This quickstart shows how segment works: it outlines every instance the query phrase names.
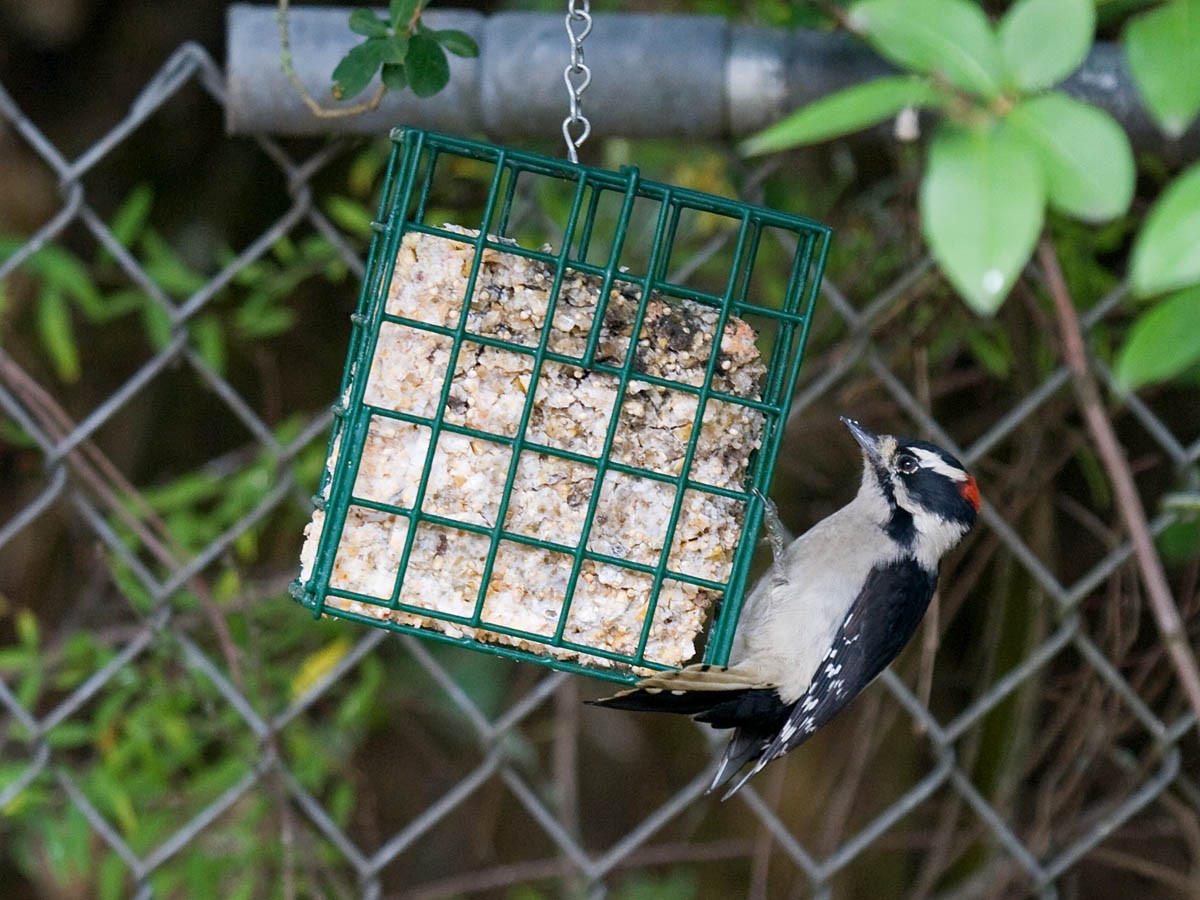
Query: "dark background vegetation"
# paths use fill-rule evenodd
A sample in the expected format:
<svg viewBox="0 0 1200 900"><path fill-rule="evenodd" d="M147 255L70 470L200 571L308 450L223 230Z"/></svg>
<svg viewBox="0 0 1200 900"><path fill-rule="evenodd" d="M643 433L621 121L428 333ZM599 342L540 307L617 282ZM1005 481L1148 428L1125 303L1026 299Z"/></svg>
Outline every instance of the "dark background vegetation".
<svg viewBox="0 0 1200 900"><path fill-rule="evenodd" d="M120 477L71 468L71 487L96 503L131 555L115 554L65 494L0 551L0 678L36 719L43 719L138 640L150 637L98 690L44 735L54 759L9 804L0 820L0 883L7 898L130 897L141 886L72 800L62 774L145 857L264 760L276 759L368 855L442 798L489 752L436 679L427 652L493 720L536 687L542 669L388 637L315 695L307 693L364 639L357 625L314 622L286 597L325 448L324 432L290 443L336 396L357 280L334 245L303 223L205 305L191 343L289 451L267 449L187 363L170 366L99 429L92 442ZM881 430L922 431L887 386L889 371L962 447L969 447L1049 378L1062 362L1051 306L1036 271L1022 280L994 320L975 318L923 259L914 209L919 149L848 142L779 158L759 185L759 167L720 145L608 141L597 135L585 148L586 161L606 165L632 156L651 177L808 214L836 228L829 278L851 310L864 311L897 284L903 286L862 326L823 300L802 376L803 405L789 430L773 491L791 528L800 530L849 499L859 461L836 416L849 413ZM1108 820L1117 827L1058 881L1062 897L1195 897L1200 879L1196 730L1170 741L1182 751L1182 774L1134 813L1119 810L1163 766L1164 746L1077 641L1069 641L954 742L957 765L1035 856L1048 859ZM1043 590L1007 537L983 525L946 564L937 615L896 668L943 725L1065 627L1084 637L1157 719L1173 726L1187 713L1130 563L1116 565L1064 608ZM251 139L224 135L220 103L191 83L84 177L87 202L106 223L126 217L131 253L167 294L182 302L282 215L292 202L278 165ZM181 42L196 41L222 60L225 3L0 1L0 84L68 161L104 137ZM510 761L588 851L607 849L708 765L708 746L689 722L621 717L579 706L605 686L574 677L503 738ZM1126 538L1068 382L1021 416L1020 425L971 463L989 503L1059 583L1071 587L1118 551ZM101 297L128 310L107 319L70 306L68 335L46 318L48 274L21 270L0 286L0 348L44 390L40 405L79 423L165 345L163 326L129 277L77 222L52 242L73 257ZM756 787L796 838L818 859L826 858L931 771L938 759L908 713L878 684L804 750L765 771ZM158 897L354 897L362 886L340 850L307 819L274 768L146 880ZM586 897L588 889L497 776L381 872L385 896ZM811 886L746 805L695 802L607 879L610 896L624 898L808 897ZM1028 896L1033 887L954 788L944 785L832 879L835 897ZM1119 284L1134 229L1169 170L1145 158L1142 189L1129 217L1098 230L1053 220L1050 230L1077 305L1085 311ZM0 126L0 237L20 243L62 208L58 176L7 123ZM351 141L312 177L317 206L337 225L343 243L362 254L386 146ZM1139 414L1114 399L1110 410L1149 513L1186 479ZM45 453L0 411L0 524L10 521L49 484ZM1200 633L1200 565L1194 525L1169 528L1159 542L1193 644ZM1143 407L1186 447L1200 439L1200 391L1193 376L1141 393ZM713 12L790 26L815 15L788 3L595 3L597 9ZM37 744L10 710L0 714L0 790L30 769ZM269 738L258 736L188 649L199 649L262 717L288 716ZM190 580L158 597L137 574L134 558L162 581L233 528L237 535ZM1108 359L1131 318L1120 303L1090 333L1097 355ZM111 486L165 547L165 556L98 499ZM297 485L252 525L237 525L276 486ZM295 160L319 151L324 141L283 142Z"/></svg>

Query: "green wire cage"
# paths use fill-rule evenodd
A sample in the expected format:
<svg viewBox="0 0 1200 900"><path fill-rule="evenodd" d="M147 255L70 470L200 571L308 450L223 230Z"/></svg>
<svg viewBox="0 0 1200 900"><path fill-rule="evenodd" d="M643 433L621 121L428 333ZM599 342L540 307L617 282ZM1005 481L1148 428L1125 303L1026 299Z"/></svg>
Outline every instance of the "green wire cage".
<svg viewBox="0 0 1200 900"><path fill-rule="evenodd" d="M763 509L759 493L768 489L827 251L829 229L806 219L640 178L636 168L608 171L406 127L396 130L329 445L328 458L292 594L316 615L330 615L620 682L691 661L705 631L704 662L727 662ZM462 208L483 210L463 222Z"/></svg>

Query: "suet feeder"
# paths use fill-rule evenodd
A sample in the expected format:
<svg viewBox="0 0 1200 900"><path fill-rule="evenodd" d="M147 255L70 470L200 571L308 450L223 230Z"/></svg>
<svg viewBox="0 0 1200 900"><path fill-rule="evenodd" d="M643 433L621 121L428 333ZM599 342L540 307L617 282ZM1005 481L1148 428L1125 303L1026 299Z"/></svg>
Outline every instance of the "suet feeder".
<svg viewBox="0 0 1200 900"><path fill-rule="evenodd" d="M640 178L637 168L610 171L408 128L396 130L321 483L293 594L316 615L328 615L621 682L690 661L705 627L704 662L723 665L728 657L762 513L758 492L768 489L825 259L829 229L802 218ZM443 220L472 201L482 214L450 225ZM718 260L704 246L724 242L733 249Z"/></svg>

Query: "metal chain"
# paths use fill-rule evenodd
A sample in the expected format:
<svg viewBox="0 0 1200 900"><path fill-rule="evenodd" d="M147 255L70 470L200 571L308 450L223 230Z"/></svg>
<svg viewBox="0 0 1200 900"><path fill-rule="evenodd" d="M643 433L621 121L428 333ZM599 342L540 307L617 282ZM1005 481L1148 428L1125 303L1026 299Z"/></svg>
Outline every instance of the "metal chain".
<svg viewBox="0 0 1200 900"><path fill-rule="evenodd" d="M565 19L566 30L571 43L571 61L564 71L564 78L569 94L569 113L562 123L562 132L567 148L568 159L573 163L578 163L578 149L590 134L591 126L589 120L582 114L582 95L591 82L591 70L585 65L583 42L591 30L590 0L568 0L568 13Z"/></svg>

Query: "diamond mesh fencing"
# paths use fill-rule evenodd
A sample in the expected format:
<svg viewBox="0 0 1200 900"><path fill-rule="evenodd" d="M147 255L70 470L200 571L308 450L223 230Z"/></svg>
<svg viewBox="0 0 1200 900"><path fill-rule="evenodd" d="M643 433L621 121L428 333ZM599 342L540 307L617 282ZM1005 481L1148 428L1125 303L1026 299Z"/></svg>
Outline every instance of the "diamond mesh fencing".
<svg viewBox="0 0 1200 900"><path fill-rule="evenodd" d="M876 194L791 196L796 177L777 159L738 175L742 201L836 208L833 249L772 490L786 522L797 531L846 502L858 481L858 454L836 417L938 440L973 469L986 498L980 525L943 567L940 593L913 645L843 716L723 804L704 794L716 745L707 729L669 717L637 717L582 706L611 684L340 621L315 621L287 597L324 457L370 227L345 185L377 186L382 156L370 146L221 137L222 73L201 47L183 45L109 131L71 159L0 86L0 129L61 186L61 204L31 231L0 245L5 324L0 340L0 871L7 896L184 897L1015 897L1200 896L1200 802L1195 725L1142 596L1135 566L1061 355L1042 273L1032 265L995 321L974 320L920 253L908 199L886 180ZM1195 532L1159 501L1193 474L1200 452L1198 397L1183 388L1114 401L1109 409L1167 560L1177 603L1194 641L1200 621ZM201 223L211 254L197 260L153 227L158 208L186 204L181 183L112 194L110 169L182 108L207 108L214 134L193 152L195 173L219 183L224 217ZM1058 244L1092 346L1106 348L1127 318L1123 286L1079 273L1120 251L1069 232ZM698 220L693 280L734 251L735 233ZM781 238L758 255L778 268L755 289L781 291L794 250ZM446 199L447 220L480 202L482 188L464 172L460 196ZM519 196L512 218L548 228L543 197ZM1111 376L1097 352L1091 372L1106 385ZM230 145L249 162L230 168Z"/></svg>

